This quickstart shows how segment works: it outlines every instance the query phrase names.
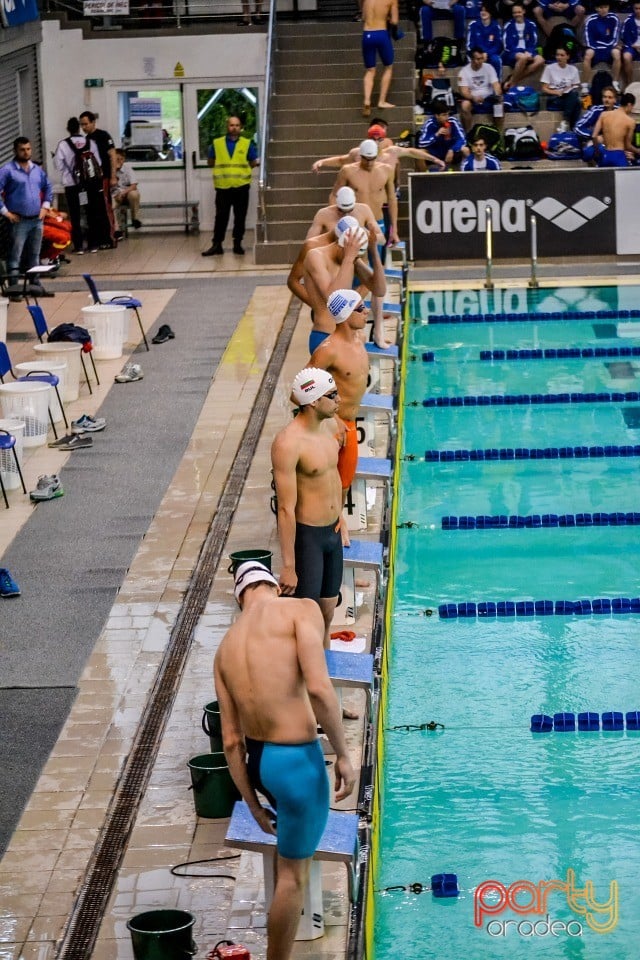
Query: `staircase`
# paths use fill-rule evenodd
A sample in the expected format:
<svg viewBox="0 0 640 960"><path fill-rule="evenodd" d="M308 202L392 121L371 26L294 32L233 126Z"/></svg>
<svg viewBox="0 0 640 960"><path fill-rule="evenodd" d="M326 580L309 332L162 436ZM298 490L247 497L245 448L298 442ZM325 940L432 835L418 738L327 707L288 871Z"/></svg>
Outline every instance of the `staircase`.
<svg viewBox="0 0 640 960"><path fill-rule="evenodd" d="M327 204L337 171L313 174L311 164L321 157L346 152L365 138L369 122L361 117L363 66L361 52L362 23L326 21L278 23L274 94L271 101L271 138L267 148L268 188L266 192L267 240L263 238L258 224L255 252L256 264L291 264L295 260L311 221L319 208ZM413 125L415 32L411 24L402 24L407 36L395 45L394 75L389 96L397 108L385 112L392 139ZM372 115L376 116L377 81L373 99ZM400 218L406 215L406 204L400 203Z"/></svg>

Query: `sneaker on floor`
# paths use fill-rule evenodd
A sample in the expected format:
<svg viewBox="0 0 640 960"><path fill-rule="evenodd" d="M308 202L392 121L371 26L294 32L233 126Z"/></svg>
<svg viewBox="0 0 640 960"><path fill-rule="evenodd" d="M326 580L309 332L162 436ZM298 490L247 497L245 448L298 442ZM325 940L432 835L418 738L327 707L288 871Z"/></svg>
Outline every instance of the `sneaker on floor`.
<svg viewBox="0 0 640 960"><path fill-rule="evenodd" d="M58 449L68 451L75 451L73 450L88 448L93 446L93 440L91 437L79 434L74 434L65 437L56 445Z"/></svg>
<svg viewBox="0 0 640 960"><path fill-rule="evenodd" d="M71 433L66 435L48 443L48 447L51 448L58 449L69 442L75 434Z"/></svg>
<svg viewBox="0 0 640 960"><path fill-rule="evenodd" d="M137 230L141 228L143 226L142 225L141 221L137 219L132 219L132 224L133 228Z"/></svg>
<svg viewBox="0 0 640 960"><path fill-rule="evenodd" d="M116 375L114 379L116 383L124 383L138 381L143 378L143 372L140 364L132 362L128 362L124 367L120 374Z"/></svg>
<svg viewBox="0 0 640 960"><path fill-rule="evenodd" d="M157 333L152 340L152 344L161 344L175 338L175 335L169 325L163 323L160 327Z"/></svg>
<svg viewBox="0 0 640 960"><path fill-rule="evenodd" d="M9 598L19 596L21 592L19 587L12 577L8 569L4 568L0 568L0 598Z"/></svg>
<svg viewBox="0 0 640 960"><path fill-rule="evenodd" d="M37 485L35 489L30 492L30 497L32 501L42 501L49 500L63 496L64 492L58 475L45 475L38 478Z"/></svg>
<svg viewBox="0 0 640 960"><path fill-rule="evenodd" d="M71 429L74 434L78 434L86 432L99 432L105 429L106 425L106 418L95 418L89 415L84 414L79 418L71 422Z"/></svg>

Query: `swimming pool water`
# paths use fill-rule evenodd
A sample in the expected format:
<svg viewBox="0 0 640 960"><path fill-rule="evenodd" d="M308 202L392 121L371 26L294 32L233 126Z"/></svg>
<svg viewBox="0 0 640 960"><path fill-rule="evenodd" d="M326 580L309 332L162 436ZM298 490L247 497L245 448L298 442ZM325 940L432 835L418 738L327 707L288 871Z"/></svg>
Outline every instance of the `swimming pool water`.
<svg viewBox="0 0 640 960"><path fill-rule="evenodd" d="M635 511L640 509L637 491L640 458L622 459L425 463L426 449L488 448L640 443L636 403L580 404L551 406L424 408L420 402L428 396L639 389L635 364L598 359L480 362L479 349L640 344L640 329L616 324L612 332L594 322L533 322L437 326L410 323L408 351L420 359L407 364L399 464L394 590L389 643L379 855L374 898L376 959L431 960L543 957L588 960L636 960L640 947L640 790L638 786L639 734L631 731L531 734L530 717L537 713L640 710L640 615L446 620L438 616L438 604L510 600L556 600L640 595L640 526L530 529L442 530L442 516ZM429 893L385 888L429 883L432 875L445 872L458 874L460 897L440 901ZM573 289L571 310L577 299L615 309L632 299L631 288ZM568 302L567 290L521 292L525 313L551 301ZM430 294L432 311L456 294ZM488 295L482 291L465 291L470 308ZM428 304L424 293L412 300L413 317ZM434 730L401 729L431 721L445 725ZM423 350L435 351L435 363L422 363ZM540 884L558 881L543 897ZM604 906L613 890L618 903Z"/></svg>

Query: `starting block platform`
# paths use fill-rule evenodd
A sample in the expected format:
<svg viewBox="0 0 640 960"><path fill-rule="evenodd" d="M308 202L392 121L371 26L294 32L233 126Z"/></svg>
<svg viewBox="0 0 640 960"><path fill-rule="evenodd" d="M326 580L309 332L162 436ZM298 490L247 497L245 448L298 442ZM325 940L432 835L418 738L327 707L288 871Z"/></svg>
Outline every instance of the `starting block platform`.
<svg viewBox="0 0 640 960"><path fill-rule="evenodd" d="M380 392L382 387L382 370L389 371L390 376L386 377L386 386L395 392L399 371L399 350L397 345L393 344L386 348L380 348L372 341L367 341L365 347L369 361L369 380L368 391ZM385 366L384 361L388 361Z"/></svg>
<svg viewBox="0 0 640 960"><path fill-rule="evenodd" d="M365 690L367 701L367 714L371 716L372 693L374 674L374 659L372 654L364 653L353 653L340 651L326 650L325 655L329 676L334 686L356 688Z"/></svg>
<svg viewBox="0 0 640 960"><path fill-rule="evenodd" d="M359 455L368 456L376 447L376 424L375 419L377 414L384 414L388 417L390 433L393 435L395 428L395 414L393 397L388 394L379 394L367 392L362 398L356 420L356 424L359 429L358 437Z"/></svg>
<svg viewBox="0 0 640 960"><path fill-rule="evenodd" d="M354 479L347 494L345 506L348 531L359 531L366 530L368 526L368 511L375 505L376 497L376 488L371 481L381 481L384 486L384 494L387 507L390 499L392 472L391 460L385 458L369 457L359 457Z"/></svg>
<svg viewBox="0 0 640 960"><path fill-rule="evenodd" d="M350 900L355 903L358 892L357 873L359 853L358 828L358 818L356 814L330 811L327 824L313 859L308 883L306 888L303 909L295 940L312 940L324 935L324 921L322 899L321 861L343 862L347 868ZM244 801L235 803L225 838L225 845L261 854L263 859L263 876L265 892L265 907L268 914L273 899L276 851L276 837L263 832L257 824Z"/></svg>

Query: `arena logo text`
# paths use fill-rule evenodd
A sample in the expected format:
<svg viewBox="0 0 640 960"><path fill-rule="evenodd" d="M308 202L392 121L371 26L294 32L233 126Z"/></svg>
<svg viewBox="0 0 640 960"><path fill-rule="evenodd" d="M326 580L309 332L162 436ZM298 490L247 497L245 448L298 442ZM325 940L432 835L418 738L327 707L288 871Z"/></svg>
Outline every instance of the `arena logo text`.
<svg viewBox="0 0 640 960"><path fill-rule="evenodd" d="M486 880L476 888L474 895L474 925L482 928L488 918L485 930L491 937L505 937L512 929L521 937L548 936L557 937L564 934L570 937L582 937L584 928L582 923L598 934L609 934L618 924L618 881L610 881L608 900L601 902L597 901L593 881L586 881L583 888L576 887L575 870L568 868L566 880L541 881L536 884L526 880L519 880L507 886L496 880ZM565 921L550 919L548 900L552 893L565 894L567 905L580 919ZM538 915L538 920L495 919L507 910L519 915Z"/></svg>

